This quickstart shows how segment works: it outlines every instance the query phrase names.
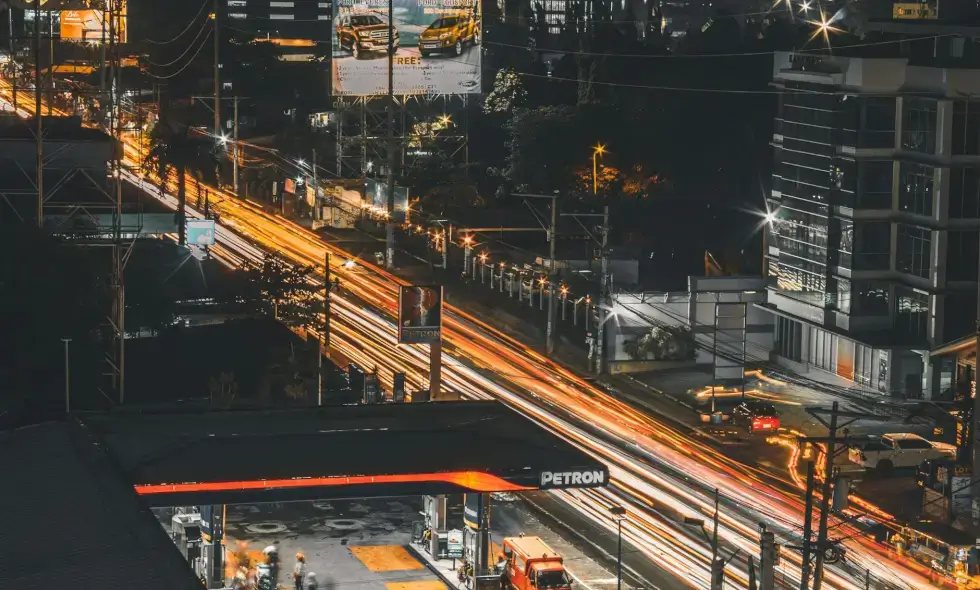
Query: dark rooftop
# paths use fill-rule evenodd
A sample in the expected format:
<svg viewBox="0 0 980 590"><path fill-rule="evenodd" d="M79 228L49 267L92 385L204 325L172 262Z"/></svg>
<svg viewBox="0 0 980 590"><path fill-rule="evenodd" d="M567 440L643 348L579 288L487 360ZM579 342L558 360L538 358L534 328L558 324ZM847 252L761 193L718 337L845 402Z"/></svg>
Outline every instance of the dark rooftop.
<svg viewBox="0 0 980 590"><path fill-rule="evenodd" d="M523 416L496 402L442 402L430 403L340 406L298 410L185 413L155 413L124 410L83 420L99 435L133 485L215 482L232 482L303 478L327 478L361 475L400 475L469 471L487 473L515 485L538 487L541 471L592 471L605 469L601 464ZM373 486L369 489L338 489L348 497L409 494L416 492ZM230 495L223 492L221 499L228 502L271 501L270 490L260 490L257 496L237 489ZM307 489L281 499L322 498L327 491Z"/></svg>
<svg viewBox="0 0 980 590"><path fill-rule="evenodd" d="M23 590L62 588L101 590L138 587L142 590L200 590L201 586L174 544L128 483L114 469L110 460L90 443L84 430L76 424L63 422L43 424L0 433L0 470L5 484L0 492L0 516L4 529L0 537L0 550L3 556L0 568L0 588Z"/></svg>

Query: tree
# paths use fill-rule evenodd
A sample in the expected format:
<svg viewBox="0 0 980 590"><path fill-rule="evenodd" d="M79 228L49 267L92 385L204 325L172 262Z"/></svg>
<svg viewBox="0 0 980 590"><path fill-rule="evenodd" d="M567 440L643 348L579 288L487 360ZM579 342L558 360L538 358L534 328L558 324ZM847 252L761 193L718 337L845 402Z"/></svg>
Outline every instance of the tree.
<svg viewBox="0 0 980 590"><path fill-rule="evenodd" d="M487 96L484 103L483 109L486 114L501 113L511 114L517 108L523 105L527 99L527 92L519 75L513 68L500 69L496 76L492 90Z"/></svg>
<svg viewBox="0 0 980 590"><path fill-rule="evenodd" d="M151 130L149 136L150 147L143 164L145 168L159 177L162 192L166 190L167 180L171 173L176 174L178 207L175 213L175 221L178 226L178 244L182 246L186 243L185 209L186 205L186 174L201 175L201 179L213 179L216 175L215 171L216 161L214 154L207 144L194 136L189 125L161 119Z"/></svg>
<svg viewBox="0 0 980 590"><path fill-rule="evenodd" d="M316 325L318 313L322 310L316 294L323 289L314 277L314 267L310 266L302 267L290 264L277 255L269 255L260 264L248 264L244 270L243 300L246 304L275 318L290 326L307 326Z"/></svg>

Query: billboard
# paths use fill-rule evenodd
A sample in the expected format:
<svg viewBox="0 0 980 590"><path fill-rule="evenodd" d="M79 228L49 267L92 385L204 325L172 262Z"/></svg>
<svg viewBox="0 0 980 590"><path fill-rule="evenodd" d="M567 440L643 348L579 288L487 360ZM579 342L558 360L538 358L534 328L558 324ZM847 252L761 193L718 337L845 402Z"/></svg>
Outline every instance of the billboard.
<svg viewBox="0 0 980 590"><path fill-rule="evenodd" d="M215 244L215 221L202 219L188 219L186 222L186 236L187 244L199 246L210 246Z"/></svg>
<svg viewBox="0 0 980 590"><path fill-rule="evenodd" d="M387 183L383 180L370 178L366 180L364 196L364 205L376 213L383 213L387 211ZM393 221L401 223L409 221L407 215L409 195L407 187L395 186L395 196Z"/></svg>
<svg viewBox="0 0 980 590"><path fill-rule="evenodd" d="M394 95L441 94L468 94L481 92L481 50L482 24L479 0L392 0L394 34L393 91ZM340 96L367 96L386 95L388 88L388 0L333 0L332 79L333 94Z"/></svg>
<svg viewBox="0 0 980 590"><path fill-rule="evenodd" d="M105 11L86 9L84 10L62 10L60 14L60 36L62 40L75 41L90 43L101 43L110 40L111 23L105 20ZM127 43L126 13L119 17L114 26L119 29L115 31L118 43Z"/></svg>
<svg viewBox="0 0 980 590"><path fill-rule="evenodd" d="M402 285L399 292L398 337L398 343L440 343L441 337L442 288L438 286L406 286Z"/></svg>

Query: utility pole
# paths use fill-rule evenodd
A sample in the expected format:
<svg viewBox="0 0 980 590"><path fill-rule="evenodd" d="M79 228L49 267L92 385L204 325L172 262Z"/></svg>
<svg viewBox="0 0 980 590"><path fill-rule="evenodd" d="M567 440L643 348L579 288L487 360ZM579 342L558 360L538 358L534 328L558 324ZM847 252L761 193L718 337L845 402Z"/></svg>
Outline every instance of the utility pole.
<svg viewBox="0 0 980 590"><path fill-rule="evenodd" d="M596 348L596 374L602 374L604 370L605 338L605 317L608 305L609 289L608 262L609 208L607 204L604 208L601 240L600 261L601 272L600 285L600 297L597 303L599 313Z"/></svg>
<svg viewBox="0 0 980 590"><path fill-rule="evenodd" d="M721 590L724 582L724 569L726 562L719 558L719 540L718 536L719 520L719 491L716 487L714 495L714 503L713 530L711 542L712 555L711 576L711 590Z"/></svg>
<svg viewBox="0 0 980 590"><path fill-rule="evenodd" d="M219 0L213 0L213 50L214 56L213 71L214 85L213 89L214 97L214 130L215 140L219 140L221 136L220 97L221 84L220 75L220 49Z"/></svg>
<svg viewBox="0 0 980 590"><path fill-rule="evenodd" d="M318 406L322 406L323 398L323 367L322 363L323 355L329 350L330 342L329 336L330 328L330 293L331 289L330 266L330 253L328 249L324 256L325 271L324 276L324 322L322 330L322 351L319 341L318 344L317 356L318 394Z"/></svg>
<svg viewBox="0 0 980 590"><path fill-rule="evenodd" d="M34 8L34 39L35 77L35 107L34 111L36 144L36 187L37 191L36 214L36 221L38 229L43 227L43 204L44 200L43 185L44 160L43 149L42 97L41 66L41 40L40 1L36 0Z"/></svg>
<svg viewBox="0 0 980 590"><path fill-rule="evenodd" d="M319 198L319 191L317 169L317 158L316 149L312 148L312 158L311 162L312 170L312 178L314 202L313 207L314 207L313 218L314 220L318 219L322 219L322 209Z"/></svg>
<svg viewBox="0 0 980 590"><path fill-rule="evenodd" d="M825 458L824 479L822 489L820 521L818 527L817 550L814 577L814 590L820 590L823 578L823 569L827 544L827 531L831 497L831 487L833 480L834 455L838 422L838 410L839 403L834 401L832 407Z"/></svg>
<svg viewBox="0 0 980 590"><path fill-rule="evenodd" d="M8 20L8 35L10 59L9 64L12 73L11 78L13 108L16 114L18 107L18 97L17 86L18 70L17 68L14 38L14 32L12 12L12 8L8 4L7 8Z"/></svg>
<svg viewBox="0 0 980 590"><path fill-rule="evenodd" d="M239 197L239 112L238 107L240 98L236 95L233 102L233 114L234 118L233 131L233 140L234 144L233 151L233 189L236 197Z"/></svg>
<svg viewBox="0 0 980 590"><path fill-rule="evenodd" d="M62 338L62 342L64 343L64 360L65 380L64 384L65 392L65 408L66 414L70 413L70 358L69 343L73 340L70 338Z"/></svg>
<svg viewBox="0 0 980 590"><path fill-rule="evenodd" d="M977 484L980 480L980 396L974 396L970 425L972 437L972 475L972 519L975 527L980 527L980 485ZM976 352L980 353L980 291L978 289L976 307L976 321L975 326ZM973 371L974 387L974 393L980 384L978 376L980 372L980 360L978 360ZM978 261L978 272L980 272L980 261ZM980 354L975 358L980 359Z"/></svg>
<svg viewBox="0 0 980 590"><path fill-rule="evenodd" d="M809 586L809 581L811 573L811 561L812 549L811 545L812 535L812 524L814 485L815 481L815 465L812 460L807 462L807 472L803 530L802 545L802 555L801 590L807 590Z"/></svg>
<svg viewBox="0 0 980 590"><path fill-rule="evenodd" d="M548 312L546 338L546 351L549 356L554 353L555 297L555 284L557 280L556 250L557 206L557 195L552 196L551 211L551 218L549 234L550 250L549 271L550 269L549 286Z"/></svg>
<svg viewBox="0 0 980 590"><path fill-rule="evenodd" d="M828 428L828 437L806 437L807 441L825 443L824 481L822 485L821 512L818 527L817 540L815 550L816 558L813 570L813 590L821 590L825 563L836 563L840 558L835 547L828 542L828 525L829 515L832 508L832 486L834 478L834 466L836 454L837 432L858 420L883 420L884 418L867 414L839 409L839 402L834 401L830 410L811 407L806 409L807 413ZM815 551L809 541L808 523L812 522L812 515L805 515L804 531L803 590L805 590L806 573L809 566L809 555ZM814 486L811 470L812 462L808 465L807 512L812 512L811 504ZM829 422L822 417L829 414ZM846 436L844 449L848 448ZM843 424L839 418L846 418Z"/></svg>
<svg viewBox="0 0 980 590"><path fill-rule="evenodd" d="M393 73L395 46L394 47L393 0L388 0L388 27L387 60L388 64L387 79L387 100L388 104L387 123L387 162L386 166L387 180L387 207L388 217L386 231L386 266L388 270L393 270L395 266L394 260L395 250L395 197L394 193L395 185L394 169L395 161L395 114L394 77ZM439 392L432 392L433 397Z"/></svg>
<svg viewBox="0 0 980 590"><path fill-rule="evenodd" d="M775 584L775 568L778 549L775 543L775 537L773 532L767 531L765 524L760 524L760 557L759 561L760 565L760 590L774 590Z"/></svg>

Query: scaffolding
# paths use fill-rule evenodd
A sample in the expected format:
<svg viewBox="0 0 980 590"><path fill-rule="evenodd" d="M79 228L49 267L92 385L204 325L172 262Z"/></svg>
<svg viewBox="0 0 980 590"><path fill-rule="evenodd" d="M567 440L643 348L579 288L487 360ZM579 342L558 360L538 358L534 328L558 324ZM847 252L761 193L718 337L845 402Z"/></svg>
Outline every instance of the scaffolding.
<svg viewBox="0 0 980 590"><path fill-rule="evenodd" d="M45 76L41 76L41 29L37 26L34 35L34 70L39 81L31 92L34 104L22 103L18 107L33 106L34 121L28 134L14 129L3 138L6 169L11 172L0 187L0 202L21 222L35 225L43 231L64 237L80 247L97 248L108 253L110 299L100 331L105 363L99 388L103 395L115 403L122 404L125 398L125 300L124 271L136 241L143 229L142 212L138 205L123 206L122 176L130 171L124 166L123 133L133 133L141 141L141 123L138 117L122 117L120 71L121 57L117 33L125 16L125 0L106 0L103 39L109 39L102 52L102 65L109 81L91 93L96 109L93 124L83 126L77 116L77 96L73 97L73 107L69 112L56 106L58 95L54 90L52 58ZM47 104L38 108L45 96ZM48 32L48 44L54 37Z"/></svg>
<svg viewBox="0 0 980 590"><path fill-rule="evenodd" d="M397 149L395 160L401 170L417 165L421 159L431 156L431 137L438 132L438 140L449 143L451 158L465 167L469 165L467 95L395 96L397 111L394 118ZM370 97L337 97L334 103L336 127L336 173L340 179L361 179L362 183L369 177L383 178L386 174L388 139L387 96Z"/></svg>

